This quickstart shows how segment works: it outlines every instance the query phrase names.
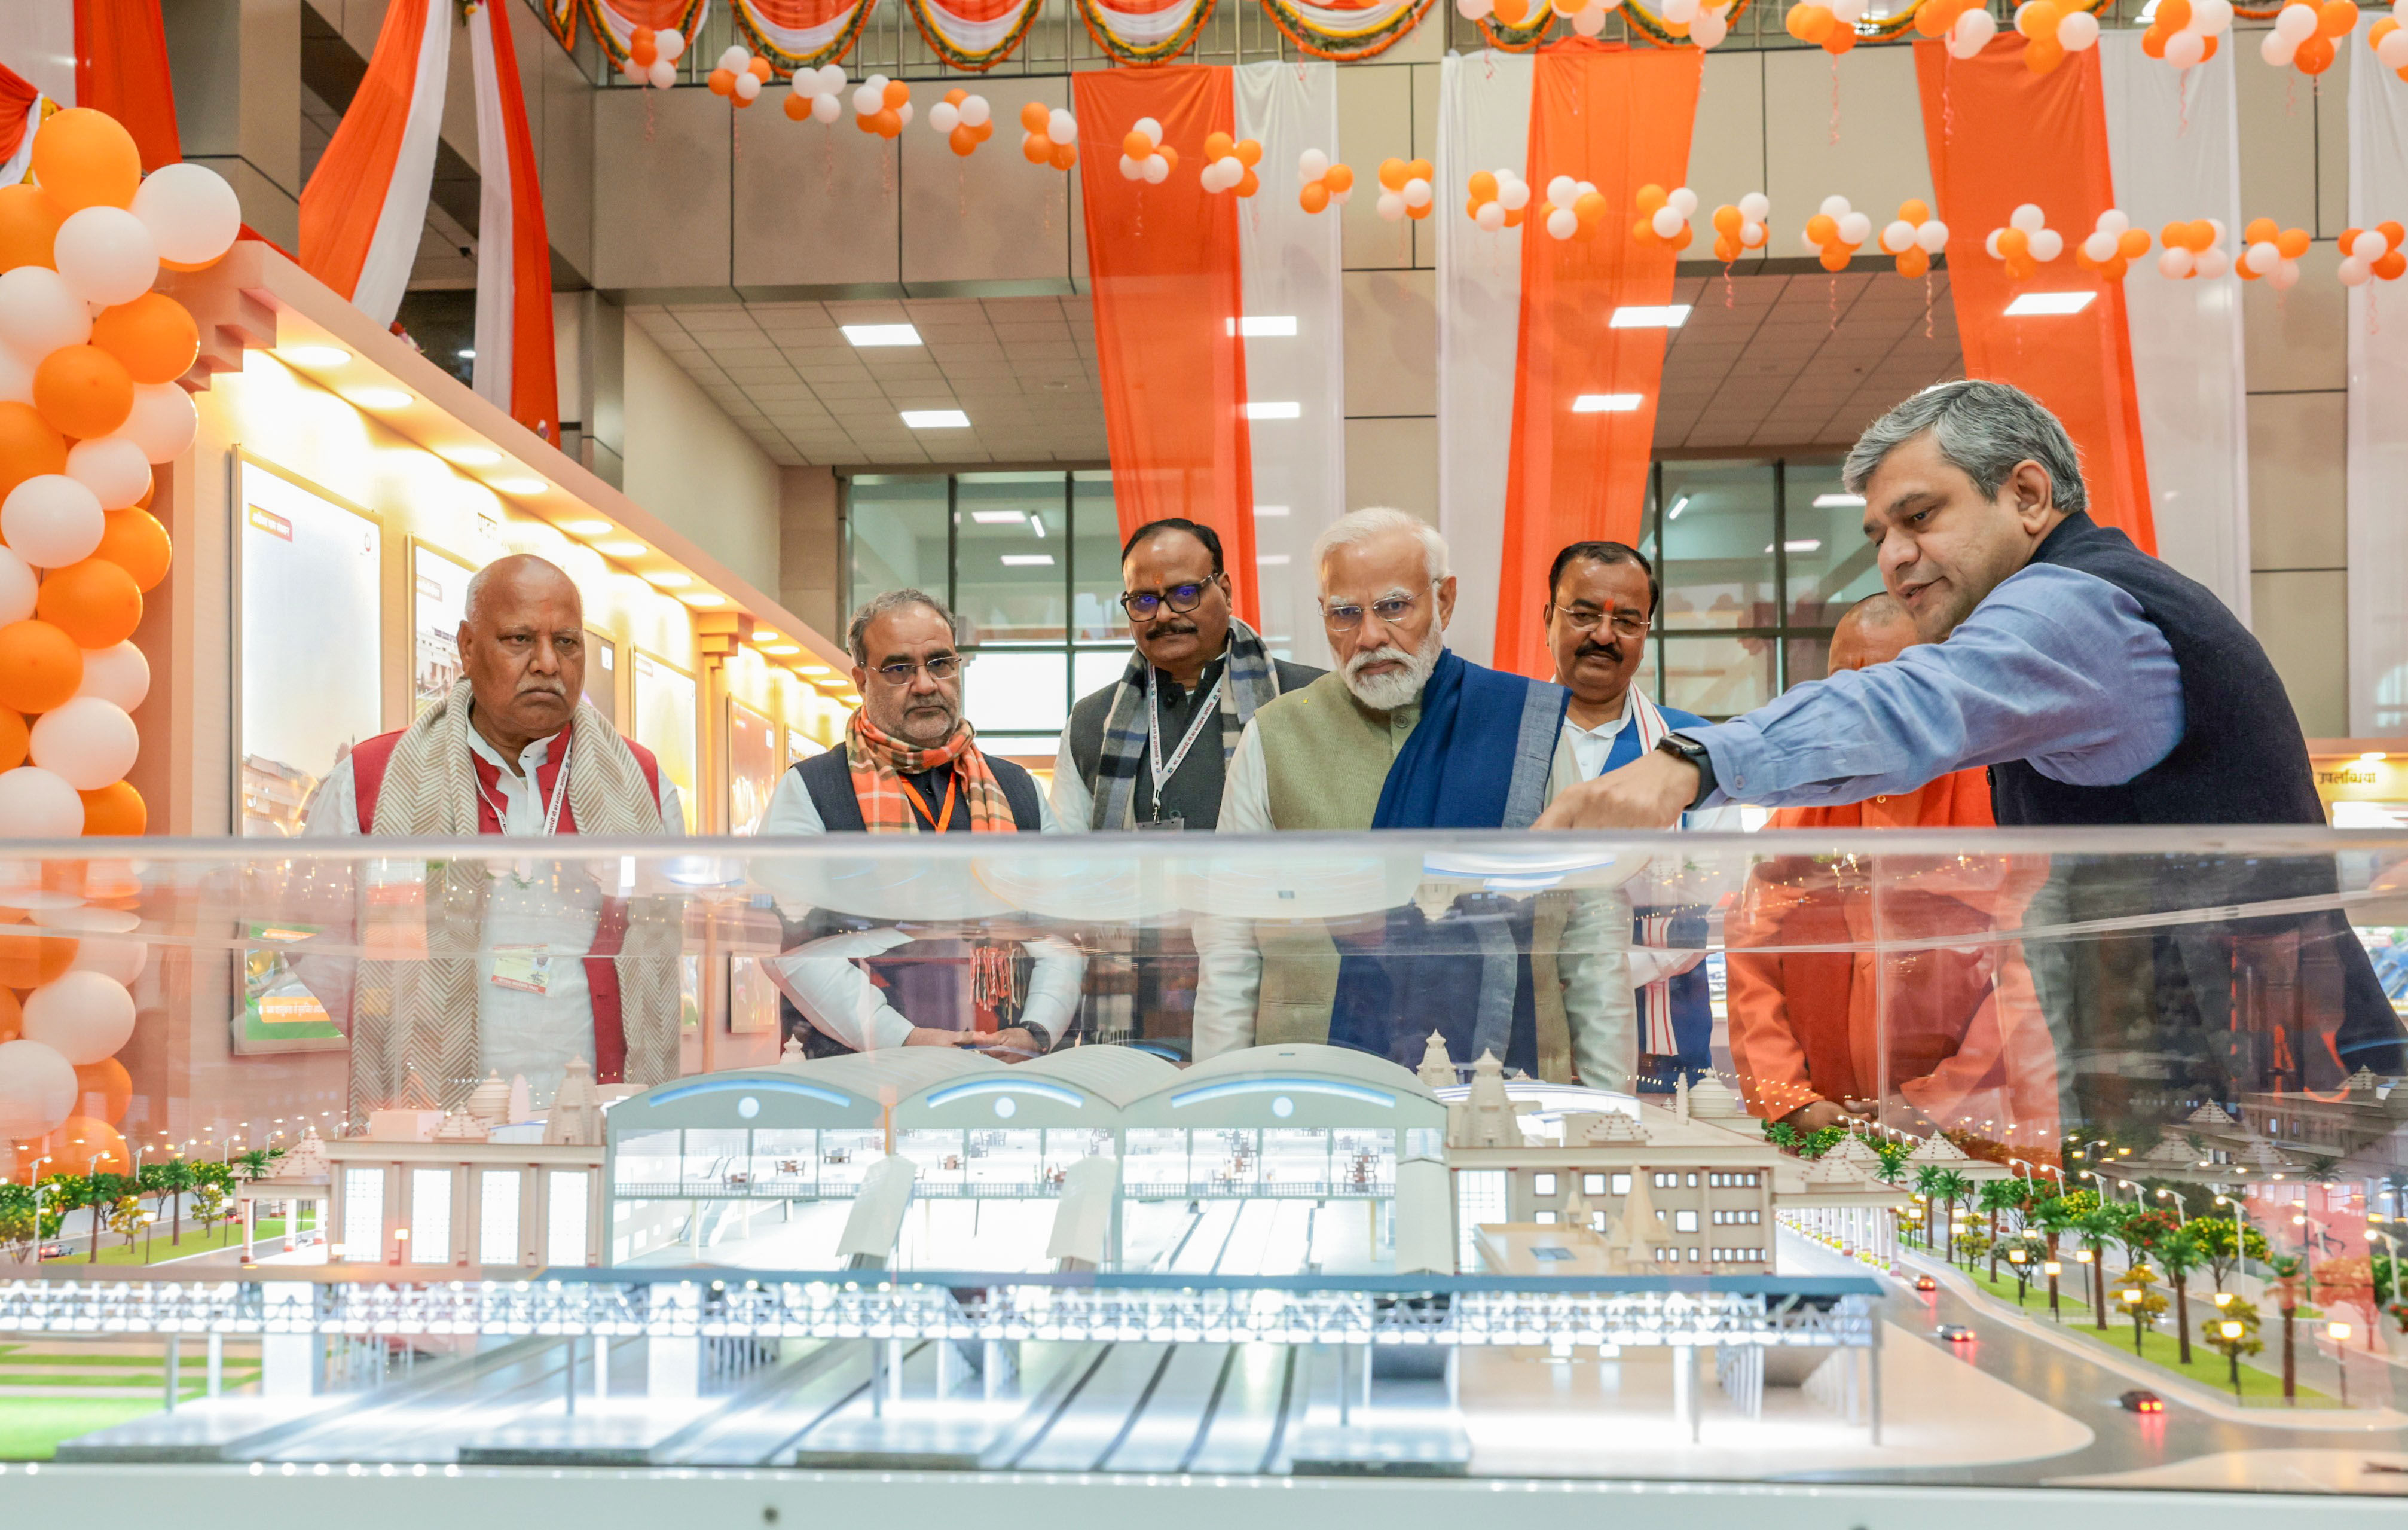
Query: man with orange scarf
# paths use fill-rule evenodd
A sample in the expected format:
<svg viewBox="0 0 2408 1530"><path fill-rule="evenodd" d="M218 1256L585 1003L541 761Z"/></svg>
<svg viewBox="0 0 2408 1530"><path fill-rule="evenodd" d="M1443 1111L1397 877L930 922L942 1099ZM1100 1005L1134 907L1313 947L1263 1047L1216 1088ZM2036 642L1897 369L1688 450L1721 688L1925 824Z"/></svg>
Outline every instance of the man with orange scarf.
<svg viewBox="0 0 2408 1530"><path fill-rule="evenodd" d="M1882 1113L1897 1123L1943 1127L2027 1150L2053 1150L2058 1137L2055 1050L2014 934L2023 907L2045 875L2044 858L1884 856L1874 860L1777 857L1756 866L1727 929L1728 1036L1734 1065L1752 1111L1808 1132ZM1914 791L1846 805L1780 809L1767 829L1986 828L1994 826L1985 772L1970 768L1941 777ZM1835 630L1828 662L1833 672L1886 663L1919 639L1902 607L1884 593L1853 607ZM1965 947L1875 951L1798 949L1922 940L1967 936Z"/></svg>
<svg viewBox="0 0 2408 1530"><path fill-rule="evenodd" d="M962 712L963 661L951 611L922 591L903 590L878 596L855 612L848 636L862 705L849 723L843 747L799 763L781 778L764 818L762 836L872 834L1061 833L1036 781L1019 765L984 755ZM1077 1012L1084 962L1072 945L1057 938L996 939L992 929L933 933L809 904L817 889L770 860L756 874L778 893L789 914L789 951L771 964L772 976L791 1005L784 1028L811 1052L863 1051L900 1045L968 1045L1010 1062L1045 1052Z"/></svg>

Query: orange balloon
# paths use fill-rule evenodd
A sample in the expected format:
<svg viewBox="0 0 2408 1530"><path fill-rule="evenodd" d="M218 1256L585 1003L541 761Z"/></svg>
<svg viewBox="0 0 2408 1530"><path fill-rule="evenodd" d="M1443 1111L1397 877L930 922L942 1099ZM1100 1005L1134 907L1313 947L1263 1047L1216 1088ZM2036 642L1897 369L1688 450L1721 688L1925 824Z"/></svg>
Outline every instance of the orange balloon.
<svg viewBox="0 0 2408 1530"><path fill-rule="evenodd" d="M93 557L114 565L129 574L137 591L146 593L156 587L168 571L172 556L172 542L164 526L149 511L136 508L108 512L103 538Z"/></svg>
<svg viewBox="0 0 2408 1530"><path fill-rule="evenodd" d="M100 789L79 793L85 810L84 836L141 836L147 832L147 805L136 788L122 780Z"/></svg>
<svg viewBox="0 0 2408 1530"><path fill-rule="evenodd" d="M1838 236L1836 220L1829 215L1818 213L1809 219L1804 230L1807 238L1817 245L1828 246L1834 242Z"/></svg>
<svg viewBox="0 0 2408 1530"><path fill-rule="evenodd" d="M2320 75L2331 66L2337 53L2330 38L2320 34L2309 37L2300 44L2292 58L2296 65L2302 73L2313 77Z"/></svg>
<svg viewBox="0 0 2408 1530"><path fill-rule="evenodd" d="M1495 199L1498 193L1498 187L1493 173L1484 170L1474 172L1468 178L1467 190L1469 198L1474 205Z"/></svg>
<svg viewBox="0 0 2408 1530"><path fill-rule="evenodd" d="M2143 229L2130 228L2122 232L2118 236L2117 259L2128 261L2138 258L2145 254L2150 247L2150 237Z"/></svg>
<svg viewBox="0 0 2408 1530"><path fill-rule="evenodd" d="M1025 105L1019 117L1025 132L1034 135L1045 134L1050 124L1051 117L1050 108L1043 103L1032 101Z"/></svg>
<svg viewBox="0 0 2408 1530"><path fill-rule="evenodd" d="M49 118L35 136L32 151L33 175L64 214L95 206L129 207L142 177L140 155L133 137L115 119L92 108L68 108Z"/></svg>
<svg viewBox="0 0 2408 1530"><path fill-rule="evenodd" d="M1077 147L1074 141L1054 145L1050 162L1056 170L1066 171L1073 167L1077 162Z"/></svg>
<svg viewBox="0 0 2408 1530"><path fill-rule="evenodd" d="M2168 34L2163 31L2160 25L2154 24L2143 32L2141 45L2144 55L2152 59L2163 60Z"/></svg>
<svg viewBox="0 0 2408 1530"><path fill-rule="evenodd" d="M94 344L62 347L42 359L35 374L35 407L48 424L64 436L79 440L108 436L125 422L132 409L134 382L124 365L114 355Z"/></svg>
<svg viewBox="0 0 2408 1530"><path fill-rule="evenodd" d="M890 80L883 89L882 99L884 106L890 108L898 108L910 100L910 88L907 82L896 80Z"/></svg>
<svg viewBox="0 0 2408 1530"><path fill-rule="evenodd" d="M2050 0L2031 0L2019 9L2014 21L2015 27L2028 39L2054 38L2058 25L2065 13Z"/></svg>
<svg viewBox="0 0 2408 1530"><path fill-rule="evenodd" d="M1416 158L1407 164L1407 179L1419 179L1428 181L1435 181L1435 172L1433 164L1428 160Z"/></svg>
<svg viewBox="0 0 2408 1530"><path fill-rule="evenodd" d="M1594 228L1601 219L1608 207L1606 200L1600 193L1589 193L1576 196L1572 209L1583 229Z"/></svg>
<svg viewBox="0 0 2408 1530"><path fill-rule="evenodd" d="M1715 209L1712 218L1712 225L1719 235L1734 238L1740 236L1744 221L1742 211L1734 205L1722 205Z"/></svg>
<svg viewBox="0 0 2408 1530"><path fill-rule="evenodd" d="M2001 257L2011 263L2019 261L2028 253L2029 240L2028 233L2020 228L2011 226L2000 233L1997 243Z"/></svg>
<svg viewBox="0 0 2408 1530"><path fill-rule="evenodd" d="M789 93L782 105L782 110L791 121L801 122L810 117L811 107L810 100Z"/></svg>
<svg viewBox="0 0 2408 1530"><path fill-rule="evenodd" d="M1930 220L1931 215L1929 206L1920 199L1910 199L1901 205L1898 215L1899 220L1918 225Z"/></svg>
<svg viewBox="0 0 2408 1530"><path fill-rule="evenodd" d="M1244 171L1240 181L1234 189L1235 194L1242 198L1252 197L1258 192L1260 184L1259 178L1256 172L1251 168Z"/></svg>
<svg viewBox="0 0 2408 1530"><path fill-rule="evenodd" d="M39 620L25 620L0 626L0 706L23 713L37 714L51 710L74 695L83 678L83 655L72 637L54 624Z"/></svg>
<svg viewBox="0 0 2408 1530"><path fill-rule="evenodd" d="M42 1140L42 1153L55 1159L54 1171L78 1175L94 1172L122 1175L131 1173L132 1158L122 1135L108 1122L83 1115L74 1115Z"/></svg>
<svg viewBox="0 0 2408 1530"><path fill-rule="evenodd" d="M902 126L898 110L891 106L878 111L872 120L873 130L880 136L890 139L898 136Z"/></svg>
<svg viewBox="0 0 2408 1530"><path fill-rule="evenodd" d="M2408 273L2408 252L2393 250L2372 264L2372 270L2375 277L2386 281L2399 279L2404 273Z"/></svg>
<svg viewBox="0 0 2408 1530"><path fill-rule="evenodd" d="M1667 205L1669 199L1667 192L1660 185L1651 183L1641 186L1636 194L1636 203L1639 212L1650 214Z"/></svg>
<svg viewBox="0 0 2408 1530"><path fill-rule="evenodd" d="M2170 35L2187 29L2193 17L2193 7L2189 0L2162 0L2155 15L2155 24L2166 28Z"/></svg>
<svg viewBox="0 0 2408 1530"><path fill-rule="evenodd" d="M2243 239L2244 245L2275 240L2280 227L2272 219L2261 217L2251 221L2244 226Z"/></svg>
<svg viewBox="0 0 2408 1530"><path fill-rule="evenodd" d="M197 327L190 313L171 296L151 291L127 303L106 309L93 321L92 343L117 357L136 384L170 383L184 374L197 359Z"/></svg>
<svg viewBox="0 0 2408 1530"><path fill-rule="evenodd" d="M2205 37L2201 63L2211 61L2215 57L2221 43L2221 35L2212 35Z"/></svg>
<svg viewBox="0 0 2408 1530"><path fill-rule="evenodd" d="M975 131L968 124L957 123L948 136L949 146L957 156L967 157L975 151L979 141Z"/></svg>
<svg viewBox="0 0 2408 1530"><path fill-rule="evenodd" d="M734 72L724 68L714 68L707 78L708 86L713 93L725 96L733 93Z"/></svg>
<svg viewBox="0 0 2408 1530"><path fill-rule="evenodd" d="M2318 33L2327 39L2344 36L2354 30L2359 18L2359 9L2353 0L2325 0L2318 11Z"/></svg>
<svg viewBox="0 0 2408 1530"><path fill-rule="evenodd" d="M1850 256L1848 250L1842 246L1833 245L1825 247L1821 253L1820 263L1828 271L1838 272L1845 269L1849 264Z"/></svg>
<svg viewBox="0 0 2408 1530"><path fill-rule="evenodd" d="M1235 155L1244 166L1251 168L1258 164L1262 157L1262 148L1258 140L1243 139L1237 142L1234 148Z"/></svg>
<svg viewBox="0 0 2408 1530"><path fill-rule="evenodd" d="M1796 7L1792 13L1795 23L1794 32L1801 40L1819 46L1825 43L1834 31L1844 30L1828 7L1817 4L1806 4Z"/></svg>
<svg viewBox="0 0 2408 1530"><path fill-rule="evenodd" d="M1175 149L1166 143L1159 146L1155 151L1162 155L1170 170L1175 171L1179 165L1180 158Z"/></svg>
<svg viewBox="0 0 2408 1530"><path fill-rule="evenodd" d="M1054 147L1050 139L1041 133L1031 132L1025 135L1023 148L1024 158L1033 164L1043 164L1050 157Z"/></svg>
<svg viewBox="0 0 2408 1530"><path fill-rule="evenodd" d="M1124 155L1129 159L1141 161L1151 156L1154 149L1154 141L1142 132L1132 130L1125 137L1123 145Z"/></svg>
<svg viewBox="0 0 2408 1530"><path fill-rule="evenodd" d="M1378 169L1378 182L1385 191L1401 192L1410 176L1407 162L1393 157L1383 161Z"/></svg>
<svg viewBox="0 0 2408 1530"><path fill-rule="evenodd" d="M2388 249L2397 251L2408 243L2408 229L2396 220L2387 220L2374 226L2378 232L2383 233L2388 241Z"/></svg>
<svg viewBox="0 0 2408 1530"><path fill-rule="evenodd" d="M2066 57L2066 50L2052 36L2030 39L2026 45L2025 61L2027 66L2032 73L2045 75L2062 64Z"/></svg>
<svg viewBox="0 0 2408 1530"><path fill-rule="evenodd" d="M769 62L764 57L756 55L748 61L746 67L756 79L766 84L771 79L773 71Z"/></svg>
<svg viewBox="0 0 2408 1530"><path fill-rule="evenodd" d="M1492 11L1498 21L1507 27L1519 27L1528 15L1529 7L1528 0L1497 0Z"/></svg>
<svg viewBox="0 0 2408 1530"><path fill-rule="evenodd" d="M1897 256L1897 266L1900 275L1909 279L1918 279L1925 275L1928 268L1928 255L1918 247L1912 247Z"/></svg>
<svg viewBox="0 0 2408 1530"><path fill-rule="evenodd" d="M0 272L24 265L51 266L56 232L65 214L41 187L26 181L0 188Z"/></svg>
<svg viewBox="0 0 2408 1530"><path fill-rule="evenodd" d="M1333 195L1350 191L1355 179L1351 167L1342 164L1333 164L1322 179Z"/></svg>
<svg viewBox="0 0 2408 1530"><path fill-rule="evenodd" d="M141 619L144 600L133 576L115 563L94 556L64 567L48 571L38 588L36 618L59 628L84 649L99 650L131 638Z"/></svg>
<svg viewBox="0 0 2408 1530"><path fill-rule="evenodd" d="M75 1108L79 1114L113 1124L122 1120L131 1097L131 1079L124 1066L113 1057L96 1064L77 1065L78 1097Z"/></svg>
<svg viewBox="0 0 2408 1530"><path fill-rule="evenodd" d="M1207 135L1205 141L1205 156L1208 161L1215 161L1229 156L1234 152L1235 141L1229 134L1217 130Z"/></svg>
<svg viewBox="0 0 2408 1530"><path fill-rule="evenodd" d="M1853 50L1858 39L1853 27L1841 25L1835 22L1829 34L1824 37L1821 45L1827 52L1835 57L1842 55Z"/></svg>
<svg viewBox="0 0 2408 1530"><path fill-rule="evenodd" d="M1325 182L1315 181L1303 187L1299 193L1299 204L1302 209L1310 214L1317 214L1326 209L1330 200L1330 193Z"/></svg>
<svg viewBox="0 0 2408 1530"><path fill-rule="evenodd" d="M64 437L50 426L32 406L18 401L0 402L0 499L26 479L43 474L63 474L65 470L67 446Z"/></svg>
<svg viewBox="0 0 2408 1530"><path fill-rule="evenodd" d="M29 728L22 718L13 710L0 708L0 771L12 769L23 764L28 756L30 737Z"/></svg>
<svg viewBox="0 0 2408 1530"><path fill-rule="evenodd" d="M67 970L75 956L77 946L75 939L54 937L29 925L16 925L0 934L0 986L16 989L34 989L50 981Z"/></svg>

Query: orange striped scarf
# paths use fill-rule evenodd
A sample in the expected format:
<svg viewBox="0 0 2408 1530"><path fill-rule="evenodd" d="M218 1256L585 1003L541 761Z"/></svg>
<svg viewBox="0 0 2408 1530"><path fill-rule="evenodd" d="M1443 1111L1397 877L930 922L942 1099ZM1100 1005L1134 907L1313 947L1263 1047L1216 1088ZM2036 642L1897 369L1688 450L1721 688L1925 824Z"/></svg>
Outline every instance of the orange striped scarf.
<svg viewBox="0 0 2408 1530"><path fill-rule="evenodd" d="M867 721L864 712L856 710L848 727L845 744L848 766L867 833L925 833L900 778L953 765L959 795L956 811L968 809L969 831L976 833L1014 833L1018 828L1005 794L973 738L973 730L965 720L941 746L922 750L894 739ZM940 800L926 804L932 814L943 812Z"/></svg>

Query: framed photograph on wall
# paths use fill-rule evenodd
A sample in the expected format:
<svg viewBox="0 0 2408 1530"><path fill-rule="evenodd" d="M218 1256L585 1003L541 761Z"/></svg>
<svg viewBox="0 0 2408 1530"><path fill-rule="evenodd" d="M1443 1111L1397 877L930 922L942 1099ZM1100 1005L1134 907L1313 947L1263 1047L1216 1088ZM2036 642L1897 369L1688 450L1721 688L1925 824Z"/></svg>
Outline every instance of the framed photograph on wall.
<svg viewBox="0 0 2408 1530"><path fill-rule="evenodd" d="M695 795L698 706L696 683L690 674L638 650L633 656L632 710L634 726L629 736L656 754L663 775L679 788L685 822L681 832L694 834L699 806Z"/></svg>
<svg viewBox="0 0 2408 1530"><path fill-rule="evenodd" d="M782 767L777 751L777 725L769 717L731 697L727 703L726 728L728 773L728 832L737 835L757 834Z"/></svg>
<svg viewBox="0 0 2408 1530"><path fill-rule="evenodd" d="M467 586L474 573L466 564L414 538L410 544L412 596L412 720L422 716L449 694L463 673L456 633L466 615Z"/></svg>

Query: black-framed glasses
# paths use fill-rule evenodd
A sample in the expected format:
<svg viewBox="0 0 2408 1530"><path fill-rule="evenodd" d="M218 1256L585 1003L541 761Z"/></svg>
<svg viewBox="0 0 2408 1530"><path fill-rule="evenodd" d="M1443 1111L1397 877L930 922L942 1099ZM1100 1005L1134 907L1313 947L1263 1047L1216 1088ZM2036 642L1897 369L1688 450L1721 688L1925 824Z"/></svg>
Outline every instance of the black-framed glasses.
<svg viewBox="0 0 2408 1530"><path fill-rule="evenodd" d="M1372 602L1369 608L1383 624L1393 624L1401 621L1411 613L1418 603L1419 596L1391 595ZM1358 605L1324 603L1323 609L1326 625L1332 630L1352 631L1361 625L1365 608Z"/></svg>
<svg viewBox="0 0 2408 1530"><path fill-rule="evenodd" d="M1162 591L1125 591L1118 600L1132 619L1141 621L1154 619L1166 606L1172 613L1186 614L1194 611L1200 606L1210 582L1183 582Z"/></svg>
<svg viewBox="0 0 2408 1530"><path fill-rule="evenodd" d="M930 679L941 683L951 681L960 675L967 660L956 654L940 654L921 662L902 662L878 666L873 672L891 687L900 689L910 685L919 672L924 669Z"/></svg>

